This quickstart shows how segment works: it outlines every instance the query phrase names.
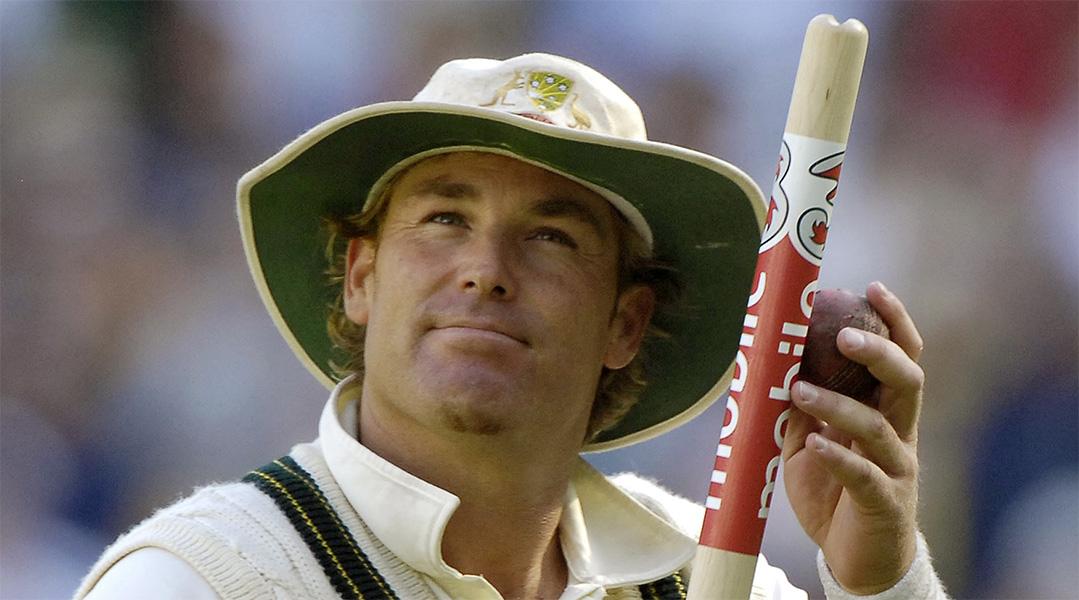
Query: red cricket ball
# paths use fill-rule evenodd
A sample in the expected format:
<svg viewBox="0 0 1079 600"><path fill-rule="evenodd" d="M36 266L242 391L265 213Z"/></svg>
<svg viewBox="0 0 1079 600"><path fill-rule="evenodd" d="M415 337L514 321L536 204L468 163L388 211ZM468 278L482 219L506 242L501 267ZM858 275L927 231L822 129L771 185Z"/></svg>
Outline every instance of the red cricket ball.
<svg viewBox="0 0 1079 600"><path fill-rule="evenodd" d="M875 333L887 338L890 334L887 325L865 297L848 290L838 289L828 289L815 292L806 344L799 371L800 379L867 403L873 402L879 382L866 367L847 358L838 351L836 340L838 332L845 327L852 327Z"/></svg>

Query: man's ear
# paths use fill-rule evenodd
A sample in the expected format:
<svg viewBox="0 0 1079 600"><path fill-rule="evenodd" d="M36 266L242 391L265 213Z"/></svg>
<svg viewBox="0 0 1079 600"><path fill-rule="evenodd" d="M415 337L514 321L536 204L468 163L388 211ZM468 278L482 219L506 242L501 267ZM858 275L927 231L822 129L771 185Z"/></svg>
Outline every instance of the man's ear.
<svg viewBox="0 0 1079 600"><path fill-rule="evenodd" d="M343 295L345 313L349 319L359 325L366 325L369 316L371 289L370 284L373 279L376 249L376 245L374 241L368 238L356 238L349 241L347 252Z"/></svg>
<svg viewBox="0 0 1079 600"><path fill-rule="evenodd" d="M621 369L631 362L639 350L654 311L656 303L655 293L649 286L635 285L623 291L619 296L616 312L611 324L611 337L604 358L604 366L610 369Z"/></svg>

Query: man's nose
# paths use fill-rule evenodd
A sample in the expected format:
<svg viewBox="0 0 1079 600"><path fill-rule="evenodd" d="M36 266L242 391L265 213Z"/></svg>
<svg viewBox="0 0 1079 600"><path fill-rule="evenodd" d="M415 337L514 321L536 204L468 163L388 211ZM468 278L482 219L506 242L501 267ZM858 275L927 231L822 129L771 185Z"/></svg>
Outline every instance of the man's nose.
<svg viewBox="0 0 1079 600"><path fill-rule="evenodd" d="M507 241L499 235L476 235L468 243L461 259L461 266L459 272L459 288L466 293L477 293L484 297L490 297L498 299L511 299L517 289L512 264L512 249Z"/></svg>

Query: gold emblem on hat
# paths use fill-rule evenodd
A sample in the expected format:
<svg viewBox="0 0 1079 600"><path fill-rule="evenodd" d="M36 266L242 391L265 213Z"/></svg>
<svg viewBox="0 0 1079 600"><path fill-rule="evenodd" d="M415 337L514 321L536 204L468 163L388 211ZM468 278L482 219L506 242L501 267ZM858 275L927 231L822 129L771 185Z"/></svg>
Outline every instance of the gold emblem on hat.
<svg viewBox="0 0 1079 600"><path fill-rule="evenodd" d="M528 74L527 93L534 105L546 111L556 110L562 106L573 83L570 79L557 74L546 72L533 72Z"/></svg>
<svg viewBox="0 0 1079 600"><path fill-rule="evenodd" d="M514 106L513 102L507 102L507 95L514 90L523 90L533 105L542 112L556 111L563 107L568 100L573 121L566 124L572 128L590 129L591 124L590 119L575 106L578 94L569 95L574 84L573 80L559 74L545 71L533 71L529 72L515 71L513 78L497 90L493 99L481 106L505 105Z"/></svg>

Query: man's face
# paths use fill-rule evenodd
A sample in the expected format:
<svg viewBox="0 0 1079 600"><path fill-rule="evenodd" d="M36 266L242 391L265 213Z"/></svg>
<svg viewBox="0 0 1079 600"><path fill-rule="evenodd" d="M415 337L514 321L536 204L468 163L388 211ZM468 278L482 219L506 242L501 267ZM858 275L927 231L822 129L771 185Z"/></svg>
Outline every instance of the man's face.
<svg viewBox="0 0 1079 600"><path fill-rule="evenodd" d="M364 403L421 426L469 434L537 436L582 441L602 367L621 368L634 356L653 307L652 291L640 287L618 294L617 275L619 247L616 217L607 200L570 180L512 158L482 153L454 153L427 159L404 172L393 190L378 240L356 241L350 249L345 305L350 319L366 325Z"/></svg>

